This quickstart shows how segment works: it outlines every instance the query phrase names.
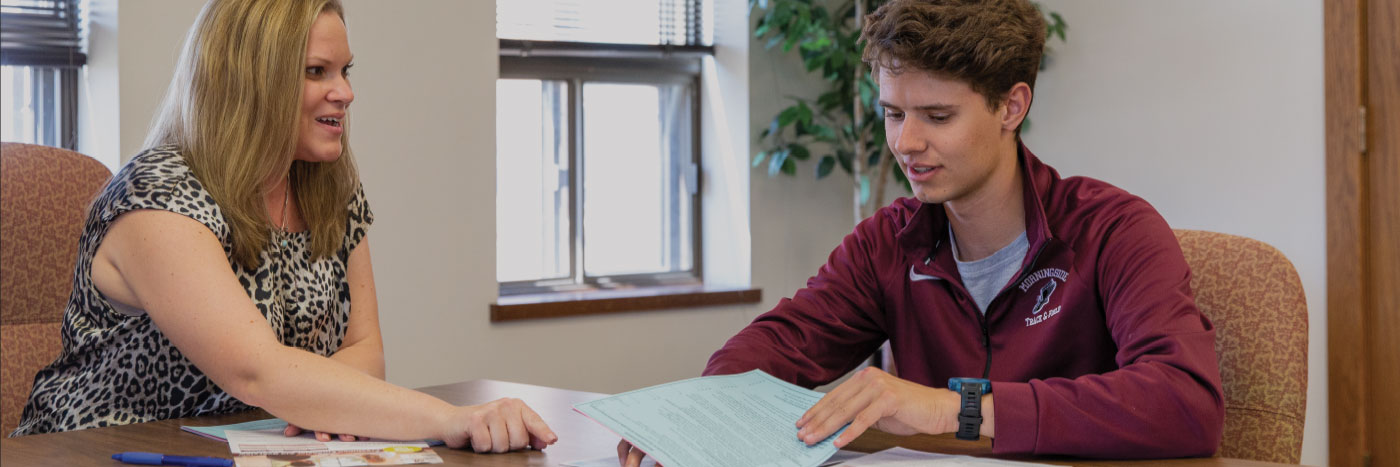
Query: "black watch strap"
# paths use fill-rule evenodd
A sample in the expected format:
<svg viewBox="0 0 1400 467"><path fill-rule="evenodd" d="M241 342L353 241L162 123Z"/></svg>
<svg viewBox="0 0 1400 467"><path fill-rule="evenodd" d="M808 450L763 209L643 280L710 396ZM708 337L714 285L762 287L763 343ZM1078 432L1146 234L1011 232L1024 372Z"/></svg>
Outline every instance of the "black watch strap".
<svg viewBox="0 0 1400 467"><path fill-rule="evenodd" d="M978 440L980 436L980 427L983 421L981 413L981 398L985 391L982 383L963 383L959 392L961 399L961 408L958 418L958 430L956 434L957 439L966 440Z"/></svg>

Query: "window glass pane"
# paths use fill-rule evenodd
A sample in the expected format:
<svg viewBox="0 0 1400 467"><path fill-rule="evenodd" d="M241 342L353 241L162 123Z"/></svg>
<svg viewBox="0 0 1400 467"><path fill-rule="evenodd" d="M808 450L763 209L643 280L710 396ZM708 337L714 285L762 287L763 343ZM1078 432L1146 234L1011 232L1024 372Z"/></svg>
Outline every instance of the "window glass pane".
<svg viewBox="0 0 1400 467"><path fill-rule="evenodd" d="M52 146L60 146L60 130L59 69L51 67L0 66L0 134L0 140Z"/></svg>
<svg viewBox="0 0 1400 467"><path fill-rule="evenodd" d="M497 183L496 214L497 236L497 280L503 282L521 281L568 277L570 268L570 239L568 169L567 83L562 81L520 80L497 80Z"/></svg>
<svg viewBox="0 0 1400 467"><path fill-rule="evenodd" d="M671 85L659 88L661 105L662 123L661 140L668 186L664 187L662 195L666 203L669 221L662 239L666 242L667 264L672 271L692 270L694 249L694 204L698 190L698 166L694 163L697 158L693 138L696 132L693 121L694 111L692 105L697 97L691 87Z"/></svg>
<svg viewBox="0 0 1400 467"><path fill-rule="evenodd" d="M584 271L590 276L687 271L691 266L692 197L685 182L688 174L693 172L688 86L671 85L585 83L583 87L583 108L584 146L582 154L583 185Z"/></svg>

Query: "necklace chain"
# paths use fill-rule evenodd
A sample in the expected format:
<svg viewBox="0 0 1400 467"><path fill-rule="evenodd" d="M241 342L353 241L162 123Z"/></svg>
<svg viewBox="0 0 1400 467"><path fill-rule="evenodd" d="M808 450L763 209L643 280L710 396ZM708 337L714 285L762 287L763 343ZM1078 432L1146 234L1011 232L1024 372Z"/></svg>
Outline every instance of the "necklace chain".
<svg viewBox="0 0 1400 467"><path fill-rule="evenodd" d="M280 228L284 233L288 233L287 222L287 216L289 200L290 183L289 178L284 186L284 196L282 209L280 222L281 222Z"/></svg>
<svg viewBox="0 0 1400 467"><path fill-rule="evenodd" d="M288 177L284 186L284 197L283 202L279 229L282 233L281 245L284 247L288 246L288 241L286 237L290 234L287 224L287 217L289 200L290 186L290 179Z"/></svg>

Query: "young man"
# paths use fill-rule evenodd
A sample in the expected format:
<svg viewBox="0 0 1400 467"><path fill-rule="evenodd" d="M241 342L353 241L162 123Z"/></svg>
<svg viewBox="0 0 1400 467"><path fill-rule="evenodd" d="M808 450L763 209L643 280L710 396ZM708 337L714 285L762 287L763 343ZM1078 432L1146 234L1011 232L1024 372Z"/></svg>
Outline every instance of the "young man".
<svg viewBox="0 0 1400 467"><path fill-rule="evenodd" d="M960 432L959 438L993 437L993 452L1120 458L1152 458L1212 455L1219 445L1223 420L1223 400L1212 326L1195 306L1189 286L1189 271L1171 228L1147 202L1102 181L1079 177L1062 178L1021 144L1017 132L1030 106L1045 35L1044 19L1027 0L894 0L867 18L865 59L877 75L889 146L911 184L916 199L900 199L864 221L839 245L808 285L742 330L711 358L704 374L733 374L757 368L807 388L828 383L851 371L888 338L899 377L868 367L830 392L797 422L799 438L812 445L850 424L834 444L842 447L871 427L895 434ZM954 378L962 393L947 389Z"/></svg>

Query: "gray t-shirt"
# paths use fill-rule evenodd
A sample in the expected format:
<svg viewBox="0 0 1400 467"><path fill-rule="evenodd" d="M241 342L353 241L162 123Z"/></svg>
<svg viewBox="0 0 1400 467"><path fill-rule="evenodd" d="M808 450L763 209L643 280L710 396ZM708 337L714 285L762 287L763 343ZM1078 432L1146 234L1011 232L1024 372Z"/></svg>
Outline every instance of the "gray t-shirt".
<svg viewBox="0 0 1400 467"><path fill-rule="evenodd" d="M1027 253L1029 245L1025 231L1009 244L986 258L965 262L957 257L957 245L950 225L948 234L952 244L955 261L964 286L972 296L979 309L984 315L990 302L1003 287L1014 277Z"/></svg>

